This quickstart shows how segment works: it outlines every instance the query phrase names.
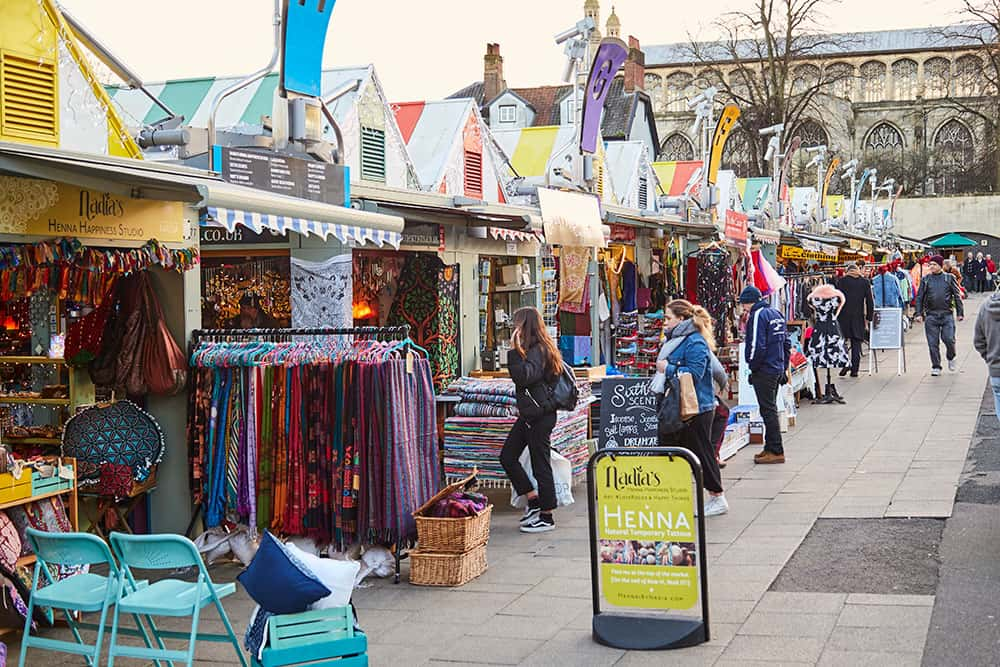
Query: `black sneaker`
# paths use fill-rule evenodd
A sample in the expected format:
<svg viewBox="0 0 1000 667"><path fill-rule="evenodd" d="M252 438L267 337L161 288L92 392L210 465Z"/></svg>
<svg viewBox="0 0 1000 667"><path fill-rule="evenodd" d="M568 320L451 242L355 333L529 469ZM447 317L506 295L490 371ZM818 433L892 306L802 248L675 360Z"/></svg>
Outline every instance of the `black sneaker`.
<svg viewBox="0 0 1000 667"><path fill-rule="evenodd" d="M519 522L521 526L527 525L535 521L538 517L541 511L540 508L535 508L527 507L524 512Z"/></svg>
<svg viewBox="0 0 1000 667"><path fill-rule="evenodd" d="M520 527L520 531L526 533L538 533L552 531L555 527L554 520L550 517L544 517L540 515L532 521L526 524L522 524Z"/></svg>

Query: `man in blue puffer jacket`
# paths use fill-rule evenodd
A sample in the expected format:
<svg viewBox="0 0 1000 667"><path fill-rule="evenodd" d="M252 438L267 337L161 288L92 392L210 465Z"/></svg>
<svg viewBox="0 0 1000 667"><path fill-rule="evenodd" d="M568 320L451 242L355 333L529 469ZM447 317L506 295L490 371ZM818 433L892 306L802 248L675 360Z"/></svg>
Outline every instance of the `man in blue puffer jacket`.
<svg viewBox="0 0 1000 667"><path fill-rule="evenodd" d="M765 427L765 443L763 451L754 456L754 462L760 464L779 464L785 462L784 452L776 402L779 387L787 383L791 346L784 317L775 309L770 307L762 298L761 290L749 285L740 294L739 301L749 316L746 331L744 355L750 369L750 383L754 388Z"/></svg>

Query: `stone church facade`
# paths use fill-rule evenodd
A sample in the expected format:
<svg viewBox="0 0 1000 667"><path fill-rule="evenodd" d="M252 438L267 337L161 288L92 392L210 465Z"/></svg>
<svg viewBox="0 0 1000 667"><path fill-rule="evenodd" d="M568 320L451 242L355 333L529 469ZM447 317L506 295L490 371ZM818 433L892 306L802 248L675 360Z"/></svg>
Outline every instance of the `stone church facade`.
<svg viewBox="0 0 1000 667"><path fill-rule="evenodd" d="M983 74L987 62L984 54L967 38L955 36L945 28L883 31L832 37L830 42L850 45L795 64L790 88L821 80L824 70L832 82L818 97L817 110L794 131L806 145L825 144L834 148L844 162L856 157L862 166L892 165L900 170L912 169L907 189L911 193L942 195L992 191L997 181L986 121L970 109L986 112L997 102ZM698 159L698 138L691 133L694 116L685 103L707 85L701 70L710 66L732 75L735 70L724 62L710 63L694 60L690 43L645 46L644 90L652 99L661 143L660 160ZM722 166L734 169L741 176L750 175L745 143L735 132L728 144Z"/></svg>

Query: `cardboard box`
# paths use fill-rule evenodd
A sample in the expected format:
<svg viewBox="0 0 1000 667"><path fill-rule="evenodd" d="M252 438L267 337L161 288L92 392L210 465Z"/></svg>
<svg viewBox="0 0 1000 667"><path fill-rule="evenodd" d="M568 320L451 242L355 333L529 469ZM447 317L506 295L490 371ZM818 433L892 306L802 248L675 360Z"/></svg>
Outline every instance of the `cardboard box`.
<svg viewBox="0 0 1000 667"><path fill-rule="evenodd" d="M764 444L764 435L765 429L764 422L756 420L748 422L750 443L753 444Z"/></svg>

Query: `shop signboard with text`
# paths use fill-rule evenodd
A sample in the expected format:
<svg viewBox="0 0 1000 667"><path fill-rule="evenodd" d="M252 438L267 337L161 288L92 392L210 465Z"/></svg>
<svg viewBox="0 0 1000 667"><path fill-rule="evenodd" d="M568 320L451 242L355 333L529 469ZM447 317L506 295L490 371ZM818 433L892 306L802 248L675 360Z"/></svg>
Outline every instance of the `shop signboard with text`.
<svg viewBox="0 0 1000 667"><path fill-rule="evenodd" d="M153 239L168 243L177 243L184 240L183 204L179 203L132 198L45 180L7 176L0 176L0 233L52 237L71 237L141 242Z"/></svg>
<svg viewBox="0 0 1000 667"><path fill-rule="evenodd" d="M638 378L615 377L604 379L601 384L600 421L598 436L598 448L635 447L655 447L658 442L657 396L649 390L649 378Z"/></svg>
<svg viewBox="0 0 1000 667"><path fill-rule="evenodd" d="M724 235L729 242L735 245L744 247L747 245L748 229L748 215L731 210L727 210L725 217Z"/></svg>
<svg viewBox="0 0 1000 667"><path fill-rule="evenodd" d="M349 207L349 167L318 161L313 161L254 148L233 148L216 146L215 163L219 168L224 181L287 196Z"/></svg>
<svg viewBox="0 0 1000 667"><path fill-rule="evenodd" d="M701 466L694 454L683 448L655 447L647 449L604 449L592 455L588 469L591 537L592 591L594 606L593 635L599 643L626 649L661 649L695 645L708 640L707 572L703 561L705 554ZM668 613L692 609L701 602L701 618ZM601 611L603 602L628 612Z"/></svg>

